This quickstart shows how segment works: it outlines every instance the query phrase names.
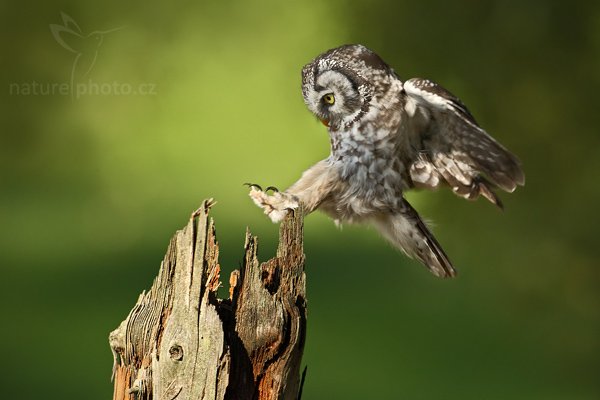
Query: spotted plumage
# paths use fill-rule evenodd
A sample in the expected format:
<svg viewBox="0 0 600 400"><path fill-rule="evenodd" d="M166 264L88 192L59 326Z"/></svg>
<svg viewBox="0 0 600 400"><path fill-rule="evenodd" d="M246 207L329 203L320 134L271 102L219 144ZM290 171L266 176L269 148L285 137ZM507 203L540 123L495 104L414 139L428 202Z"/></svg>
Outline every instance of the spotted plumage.
<svg viewBox="0 0 600 400"><path fill-rule="evenodd" d="M302 92L308 109L328 127L331 145L331 156L307 170L297 182L284 192L269 195L253 186L249 195L274 222L281 220L288 209L302 205L307 212L320 209L339 222L363 222L372 224L394 245L421 262L436 276L451 277L457 273L441 247L416 211L402 196L405 191L415 188L435 189L441 186L449 186L455 194L468 199L476 199L480 195L502 208L499 197L494 193L495 188L511 192L525 181L518 159L482 129L463 103L448 91L432 81L416 78L404 81L376 54L362 45L347 45L324 52L302 69Z"/></svg>

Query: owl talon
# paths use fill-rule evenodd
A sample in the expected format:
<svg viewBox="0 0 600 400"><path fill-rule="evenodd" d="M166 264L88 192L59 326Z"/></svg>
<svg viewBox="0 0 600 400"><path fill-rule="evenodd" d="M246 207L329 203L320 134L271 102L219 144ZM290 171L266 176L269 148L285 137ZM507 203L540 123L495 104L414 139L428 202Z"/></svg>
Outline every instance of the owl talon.
<svg viewBox="0 0 600 400"><path fill-rule="evenodd" d="M294 216L296 211L297 207L293 208L292 207L289 207L285 208L285 211L291 213L292 216Z"/></svg>
<svg viewBox="0 0 600 400"><path fill-rule="evenodd" d="M278 188L277 188L273 186L269 186L263 191L266 192L267 192L271 190L272 191L275 193L279 193L279 192Z"/></svg>
<svg viewBox="0 0 600 400"><path fill-rule="evenodd" d="M280 222L290 210L294 211L299 205L298 199L294 196L285 192L279 192L275 187L269 187L264 191L255 189L257 185L253 185L249 195L255 204L262 209L267 216L274 222ZM271 196L265 192L269 190L274 192Z"/></svg>
<svg viewBox="0 0 600 400"><path fill-rule="evenodd" d="M257 190L262 192L263 190L261 186L257 184L251 183L245 183L242 185L248 186L249 188ZM268 187L267 190L269 189Z"/></svg>

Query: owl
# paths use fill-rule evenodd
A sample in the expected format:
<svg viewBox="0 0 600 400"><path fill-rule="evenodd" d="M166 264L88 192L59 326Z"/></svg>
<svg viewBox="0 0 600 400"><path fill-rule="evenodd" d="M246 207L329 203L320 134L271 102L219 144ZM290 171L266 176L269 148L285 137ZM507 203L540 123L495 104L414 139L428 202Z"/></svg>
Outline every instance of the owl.
<svg viewBox="0 0 600 400"><path fill-rule="evenodd" d="M404 81L376 53L361 45L346 45L324 52L302 69L302 93L308 109L327 127L331 149L330 155L304 172L299 180L282 193L271 186L265 190L254 184L250 185L250 197L276 223L290 210L301 206L307 214L319 208L338 223L364 223L373 225L391 244L422 263L437 277L454 277L456 271L447 255L423 220L403 195L408 190L448 187L457 195L470 200L483 197L502 209L502 203L494 191L498 189L509 192L524 184L525 178L518 159L502 145L483 130L463 103L446 89L428 79L414 78Z"/></svg>

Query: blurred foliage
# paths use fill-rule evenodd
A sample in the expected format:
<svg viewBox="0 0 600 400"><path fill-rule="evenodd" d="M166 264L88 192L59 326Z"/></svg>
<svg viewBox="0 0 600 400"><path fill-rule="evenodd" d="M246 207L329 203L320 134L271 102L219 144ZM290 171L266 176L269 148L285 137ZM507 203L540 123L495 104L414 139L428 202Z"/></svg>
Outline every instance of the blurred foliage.
<svg viewBox="0 0 600 400"><path fill-rule="evenodd" d="M600 142L597 94L600 90L600 2L420 1L244 2L81 2L0 2L1 27L0 196L0 255L4 358L0 375L5 399L35 399L41 396L51 399L110 399L111 357L106 337L128 313L140 292L150 286L170 238L204 197L215 197L220 202L214 211L226 272L238 266L245 226L260 236L263 260L274 252L277 230L246 197L245 181L284 187L294 181L305 168L328 154L328 135L302 105L299 69L320 52L344 43L360 42L377 51L403 77L423 76L438 81L462 98L485 129L521 157L528 178L526 187L505 198L506 212L500 213L482 201L470 204L445 191L409 195L419 210L436 222L435 232L462 274L454 281L436 280L417 264L400 255L366 227L347 227L341 232L319 213L306 218L306 244L310 318L305 360L309 367L304 398L509 399L595 399L600 397L600 271L598 261ZM63 95L16 95L10 84L68 83L75 56L53 39L49 24L62 24L61 10L73 18L84 33L122 28L105 36L90 74L76 82L155 86L154 95L92 94L75 98Z"/></svg>

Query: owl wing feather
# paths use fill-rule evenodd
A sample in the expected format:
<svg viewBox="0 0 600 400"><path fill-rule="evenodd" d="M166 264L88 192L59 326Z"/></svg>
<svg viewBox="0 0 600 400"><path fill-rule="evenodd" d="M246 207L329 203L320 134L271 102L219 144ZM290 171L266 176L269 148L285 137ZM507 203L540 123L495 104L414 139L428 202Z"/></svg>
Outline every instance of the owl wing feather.
<svg viewBox="0 0 600 400"><path fill-rule="evenodd" d="M508 192L514 191L516 187L524 185L525 178L518 159L480 127L464 104L456 97L438 84L425 79L414 78L407 81L402 85L407 99L405 108L413 123L414 133L409 139L414 156L409 162L409 173L415 187L435 188L442 184L448 184L457 195L470 199L474 199L481 195L502 209L502 203L492 189L499 188Z"/></svg>

